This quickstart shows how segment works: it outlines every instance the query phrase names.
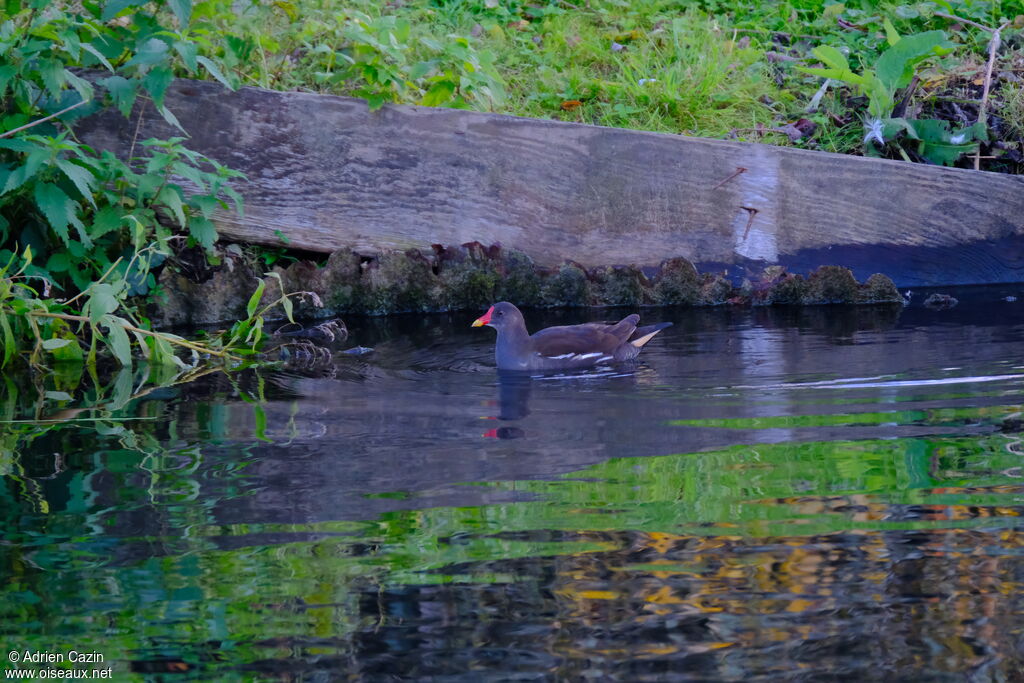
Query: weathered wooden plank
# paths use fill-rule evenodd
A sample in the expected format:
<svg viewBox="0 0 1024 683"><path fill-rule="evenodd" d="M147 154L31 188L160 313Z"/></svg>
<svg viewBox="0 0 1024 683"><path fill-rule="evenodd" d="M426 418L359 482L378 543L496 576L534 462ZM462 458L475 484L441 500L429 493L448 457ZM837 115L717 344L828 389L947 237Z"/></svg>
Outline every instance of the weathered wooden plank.
<svg viewBox="0 0 1024 683"><path fill-rule="evenodd" d="M176 81L167 101L192 137L189 146L248 174L245 217L218 216L218 227L227 238L277 245L279 229L294 247L326 252L347 245L364 252L477 241L522 249L543 265L571 258L586 265L622 264L655 265L667 257L684 256L701 266L728 268L733 275L768 264L781 263L800 273L822 264L848 265L860 279L880 269L902 286L1020 281L1024 259L1024 178L728 141L693 138L444 109L391 105L371 114L362 100L248 88L231 93L210 82ZM94 146L125 151L136 124L107 113L82 122L80 132ZM176 134L149 106L142 115L141 137Z"/></svg>

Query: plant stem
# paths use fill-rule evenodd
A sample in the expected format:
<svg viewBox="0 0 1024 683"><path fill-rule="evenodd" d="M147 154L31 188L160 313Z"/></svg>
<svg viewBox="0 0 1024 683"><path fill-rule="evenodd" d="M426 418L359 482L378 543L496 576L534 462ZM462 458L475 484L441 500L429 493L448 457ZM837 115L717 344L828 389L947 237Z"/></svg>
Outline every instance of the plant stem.
<svg viewBox="0 0 1024 683"><path fill-rule="evenodd" d="M997 30L971 20L962 18L958 16L941 12L935 12L934 15L952 20L961 23L967 24L988 32L993 32Z"/></svg>
<svg viewBox="0 0 1024 683"><path fill-rule="evenodd" d="M121 261L124 257L119 257L98 280L94 284L101 284L113 270ZM69 305L89 291L92 285L90 286L70 299L64 302L64 305Z"/></svg>
<svg viewBox="0 0 1024 683"><path fill-rule="evenodd" d="M138 113L135 127L130 146L125 162L130 170L136 144L139 135L143 119L144 110L148 102L146 98L138 98L141 102ZM123 203L125 195L126 187L122 185L120 197L120 203ZM141 200L141 196L137 199Z"/></svg>
<svg viewBox="0 0 1024 683"><path fill-rule="evenodd" d="M33 121L11 130L0 134L0 138L5 138L27 129L46 122L52 119L68 112L89 102L91 100L82 100L77 103L55 113L40 119Z"/></svg>
<svg viewBox="0 0 1024 683"><path fill-rule="evenodd" d="M1011 22L1007 22L996 29L992 30L992 35L989 47L989 55L986 70L983 88L983 93L979 108L978 121L987 129L987 108L993 70L997 51L1001 42L1001 31ZM980 170L980 152L981 146L979 142L978 150L975 154L974 161L974 170Z"/></svg>
<svg viewBox="0 0 1024 683"><path fill-rule="evenodd" d="M194 351L232 360L243 360L225 351L220 351L184 340L134 326L130 324L117 323L126 330L146 335L188 348ZM90 318L85 316L37 311L30 311L28 316L55 318L71 321L82 322L90 322Z"/></svg>

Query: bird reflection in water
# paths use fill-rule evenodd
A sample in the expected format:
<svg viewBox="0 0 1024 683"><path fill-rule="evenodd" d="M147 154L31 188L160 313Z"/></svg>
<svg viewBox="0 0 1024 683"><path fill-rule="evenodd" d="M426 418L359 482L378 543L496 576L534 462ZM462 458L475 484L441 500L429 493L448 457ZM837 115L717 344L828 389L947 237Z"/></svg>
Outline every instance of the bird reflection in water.
<svg viewBox="0 0 1024 683"><path fill-rule="evenodd" d="M484 418L505 421L517 421L525 418L531 413L529 403L535 382L544 383L555 381L563 381L587 383L596 380L602 383L612 381L618 382L625 381L632 383L636 381L638 372L642 365L639 361L631 360L608 366L601 366L569 374L559 373L532 374L528 372L503 370L498 370L498 415ZM521 427L509 425L489 429L483 436L488 438L509 439L523 438L526 433Z"/></svg>
<svg viewBox="0 0 1024 683"><path fill-rule="evenodd" d="M529 373L512 371L498 371L498 415L490 418L505 421L514 421L523 419L530 414L529 401L532 388L533 379ZM517 426L506 425L489 430L482 435L485 437L503 439L517 439L525 436L525 431Z"/></svg>

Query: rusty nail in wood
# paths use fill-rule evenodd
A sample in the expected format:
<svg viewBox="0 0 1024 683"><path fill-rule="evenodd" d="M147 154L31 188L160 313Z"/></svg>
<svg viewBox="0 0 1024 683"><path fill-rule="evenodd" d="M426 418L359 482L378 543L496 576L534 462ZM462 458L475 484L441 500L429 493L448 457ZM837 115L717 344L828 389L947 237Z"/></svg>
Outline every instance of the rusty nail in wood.
<svg viewBox="0 0 1024 683"><path fill-rule="evenodd" d="M747 238L755 217L758 212L758 209L750 207L742 206L740 208L748 212L748 220L743 237L743 240Z"/></svg>
<svg viewBox="0 0 1024 683"><path fill-rule="evenodd" d="M742 167L736 167L736 171L721 181L711 189L717 189L734 178L747 171L748 169Z"/></svg>

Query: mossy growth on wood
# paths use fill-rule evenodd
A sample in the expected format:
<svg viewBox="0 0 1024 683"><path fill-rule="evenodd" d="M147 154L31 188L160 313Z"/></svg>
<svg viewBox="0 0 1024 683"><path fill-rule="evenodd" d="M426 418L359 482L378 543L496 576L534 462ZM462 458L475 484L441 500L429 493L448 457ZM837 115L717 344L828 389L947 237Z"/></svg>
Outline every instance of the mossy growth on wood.
<svg viewBox="0 0 1024 683"><path fill-rule="evenodd" d="M692 263L683 257L668 258L649 276L634 265L611 265L588 269L570 260L551 270L540 267L520 251L472 242L454 247L435 246L430 254L415 250L359 254L348 248L335 251L322 266L302 260L274 270L287 291L312 292L295 312L302 318L321 318L344 314L385 315L394 313L482 310L495 301L506 300L525 307L648 306L790 305L904 303L890 278L876 273L861 285L847 268L825 265L805 276L789 273L780 266L769 266L759 277L736 286L720 273L699 273ZM237 318L260 275L254 265L234 260L231 269L200 284L188 282L183 276L167 272L160 278L168 300L153 315L163 325L209 324ZM279 289L276 278L267 278L266 296L273 296Z"/></svg>

